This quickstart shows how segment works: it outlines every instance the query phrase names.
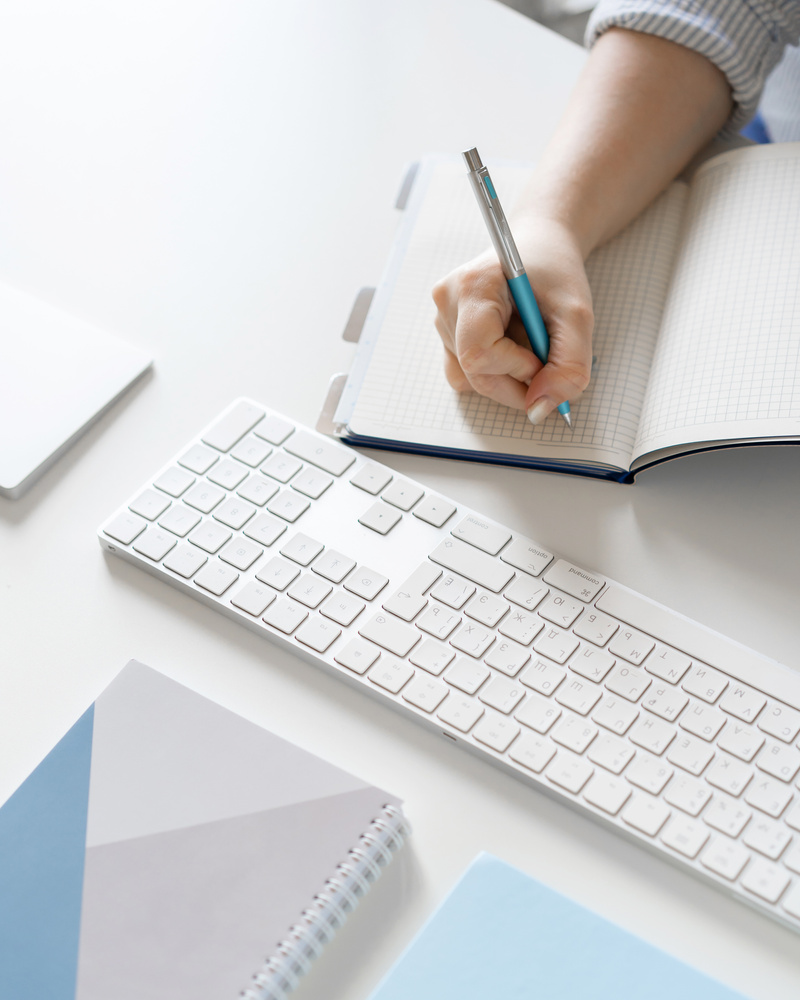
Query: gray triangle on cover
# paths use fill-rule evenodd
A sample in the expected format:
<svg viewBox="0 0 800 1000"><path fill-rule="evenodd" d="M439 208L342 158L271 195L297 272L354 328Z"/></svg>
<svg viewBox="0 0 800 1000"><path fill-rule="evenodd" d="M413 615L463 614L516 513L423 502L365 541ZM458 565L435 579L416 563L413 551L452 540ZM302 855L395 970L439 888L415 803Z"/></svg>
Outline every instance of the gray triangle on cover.
<svg viewBox="0 0 800 1000"><path fill-rule="evenodd" d="M294 924L385 803L379 790L371 788L155 835L90 848L86 855L77 1000L234 1000Z"/></svg>
<svg viewBox="0 0 800 1000"><path fill-rule="evenodd" d="M255 812L367 787L365 782L286 741L152 669L132 660L96 700L87 833L87 847ZM397 800L385 795L386 802Z"/></svg>

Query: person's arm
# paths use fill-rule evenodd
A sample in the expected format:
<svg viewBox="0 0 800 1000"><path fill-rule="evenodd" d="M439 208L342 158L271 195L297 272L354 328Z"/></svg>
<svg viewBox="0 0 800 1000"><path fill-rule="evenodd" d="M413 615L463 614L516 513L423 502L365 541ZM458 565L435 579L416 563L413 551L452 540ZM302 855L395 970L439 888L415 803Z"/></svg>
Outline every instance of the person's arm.
<svg viewBox="0 0 800 1000"><path fill-rule="evenodd" d="M500 267L491 250L448 275L435 287L436 325L445 347L445 369L449 381L458 391L470 388L510 406L525 410L534 423L540 422L564 399L574 399L588 386L591 362L592 306L583 262L591 251L620 231L647 206L720 129L731 113L732 97L725 75L702 55L667 40L633 31L611 29L596 41L566 112L510 222L551 338L548 364L543 368L525 344Z"/></svg>

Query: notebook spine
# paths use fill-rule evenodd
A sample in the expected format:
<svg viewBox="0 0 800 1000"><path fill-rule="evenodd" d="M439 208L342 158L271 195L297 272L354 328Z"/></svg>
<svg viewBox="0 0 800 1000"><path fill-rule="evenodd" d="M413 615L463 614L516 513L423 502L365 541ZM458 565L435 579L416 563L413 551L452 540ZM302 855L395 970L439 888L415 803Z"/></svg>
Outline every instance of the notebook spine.
<svg viewBox="0 0 800 1000"><path fill-rule="evenodd" d="M289 995L371 886L380 876L383 869L403 843L410 830L399 806L387 805L369 827L316 896L309 908L303 911L301 921L292 927L273 955L241 993L241 1000L286 1000Z"/></svg>

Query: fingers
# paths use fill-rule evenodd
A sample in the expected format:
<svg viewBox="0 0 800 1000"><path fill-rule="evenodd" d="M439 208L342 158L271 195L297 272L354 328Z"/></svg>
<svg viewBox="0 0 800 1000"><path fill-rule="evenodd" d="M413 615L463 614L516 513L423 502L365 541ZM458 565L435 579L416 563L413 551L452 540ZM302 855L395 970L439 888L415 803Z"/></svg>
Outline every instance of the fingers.
<svg viewBox="0 0 800 1000"><path fill-rule="evenodd" d="M435 324L445 348L445 374L451 386L459 391L473 390L504 405L524 410L528 383L541 366L530 350L506 335L512 312L511 298L499 264L491 255L486 255L452 273L436 285L432 294L438 310Z"/></svg>

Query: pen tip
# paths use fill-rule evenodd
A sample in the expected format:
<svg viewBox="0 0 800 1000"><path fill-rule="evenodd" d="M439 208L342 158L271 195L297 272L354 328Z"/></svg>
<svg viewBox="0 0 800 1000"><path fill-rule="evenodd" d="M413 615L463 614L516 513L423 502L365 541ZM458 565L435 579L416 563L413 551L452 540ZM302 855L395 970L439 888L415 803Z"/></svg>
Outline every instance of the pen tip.
<svg viewBox="0 0 800 1000"><path fill-rule="evenodd" d="M568 427L568 428L572 429L572 421L570 413L562 414L564 420Z"/></svg>

